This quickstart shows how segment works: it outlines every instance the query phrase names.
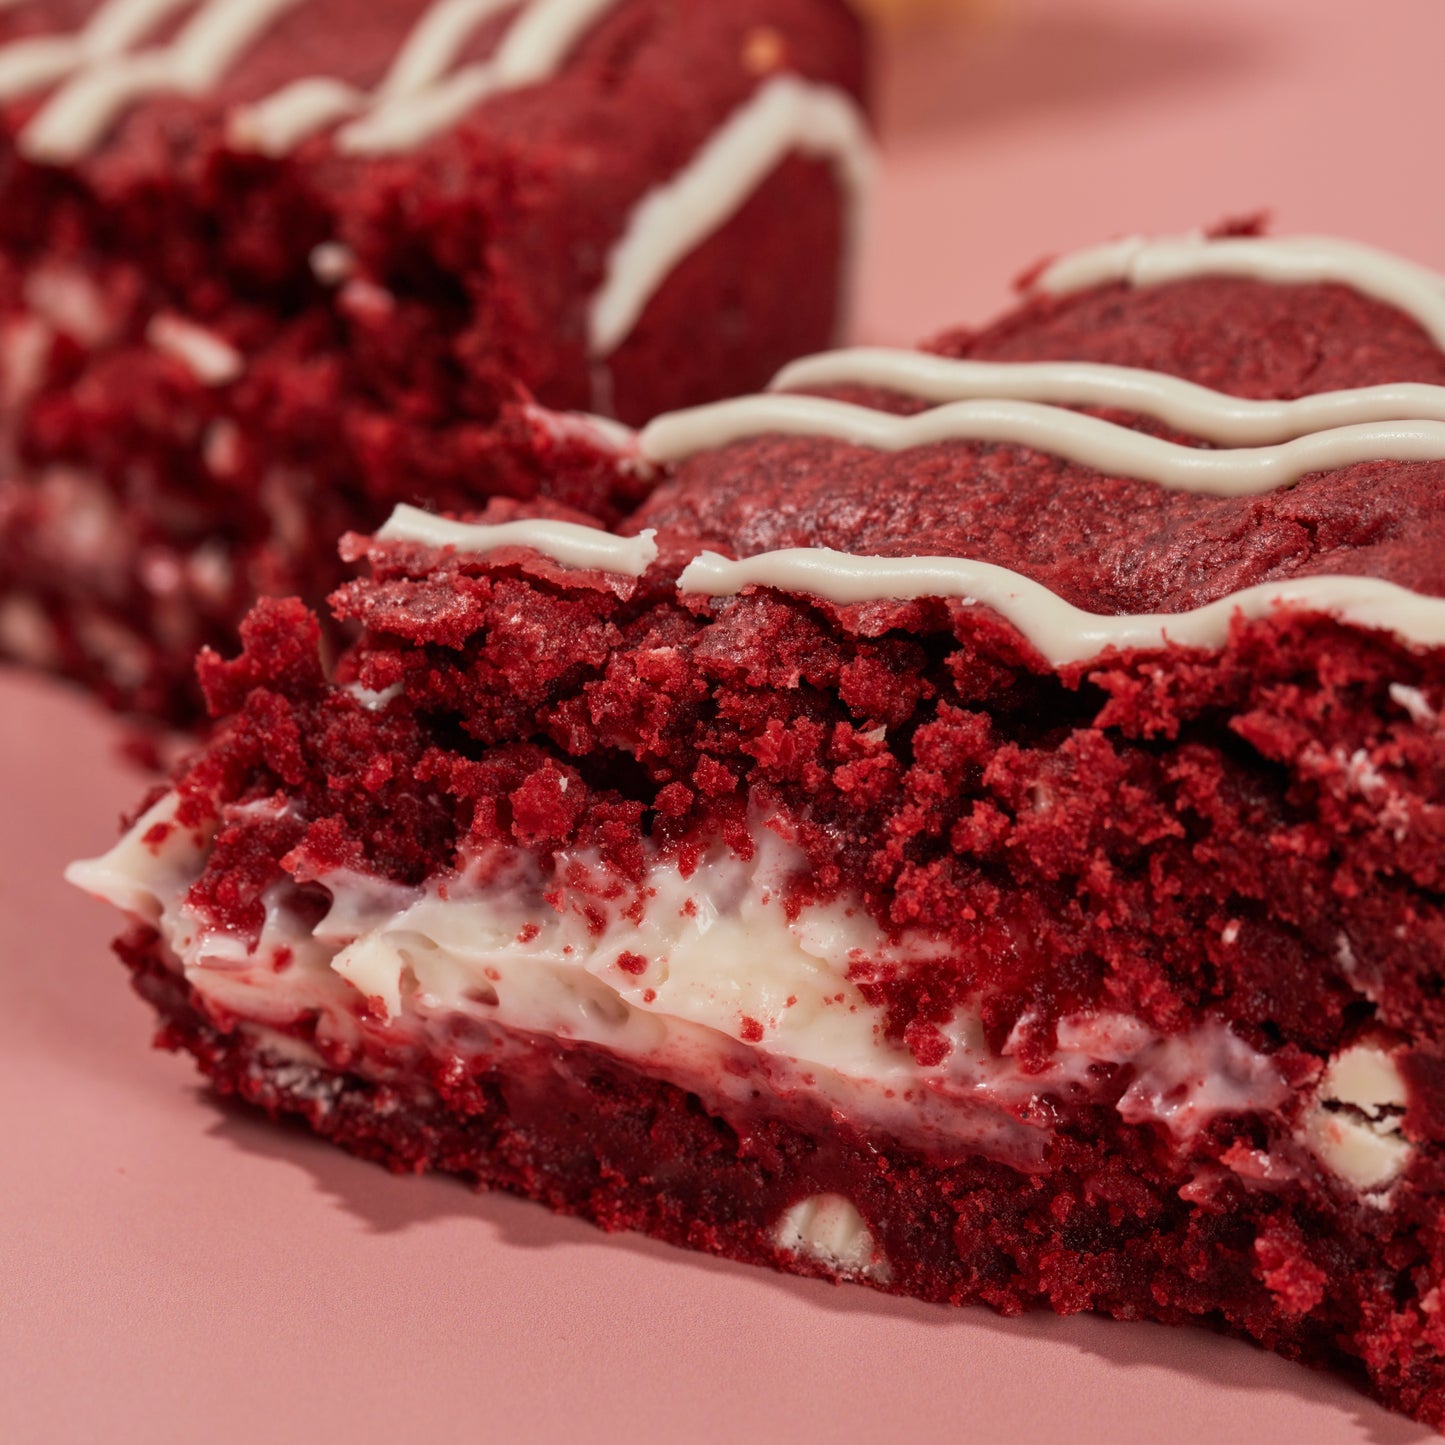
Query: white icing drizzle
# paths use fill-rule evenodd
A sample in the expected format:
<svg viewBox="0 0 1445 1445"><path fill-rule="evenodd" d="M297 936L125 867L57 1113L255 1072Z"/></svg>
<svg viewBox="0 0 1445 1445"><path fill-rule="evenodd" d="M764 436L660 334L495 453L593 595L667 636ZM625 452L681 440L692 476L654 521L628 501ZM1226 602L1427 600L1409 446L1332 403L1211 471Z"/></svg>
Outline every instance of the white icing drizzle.
<svg viewBox="0 0 1445 1445"><path fill-rule="evenodd" d="M228 122L227 138L235 148L277 157L288 154L308 138L355 114L365 104L365 93L343 81L328 77L307 77L291 83L261 102L238 109Z"/></svg>
<svg viewBox="0 0 1445 1445"><path fill-rule="evenodd" d="M1328 237L1305 236L1212 238L1198 233L1181 236L1153 238L1135 236L1073 253L1053 262L1035 279L1035 290L1059 295L1122 280L1140 288L1206 275L1244 277L1277 284L1341 283L1412 316L1440 347L1445 347L1445 276L1419 264L1364 244Z"/></svg>
<svg viewBox="0 0 1445 1445"><path fill-rule="evenodd" d="M1411 645L1445 647L1445 599L1426 596L1379 579L1354 576L1307 577L1252 586L1199 608L1173 614L1099 615L1075 607L1050 589L1010 569L979 561L948 557L882 558L818 549L785 549L735 561L707 551L690 563L678 581L681 592L727 597L755 585L818 596L840 604L935 597L959 598L986 605L1010 622L1053 667L1092 660L1110 648L1124 650L1172 644L1210 649L1223 645L1232 617L1263 618L1282 608L1331 615L1354 626L1391 632Z"/></svg>
<svg viewBox="0 0 1445 1445"><path fill-rule="evenodd" d="M723 125L683 171L642 199L609 259L607 281L592 302L589 326L592 353L606 357L628 337L655 292L681 259L724 224L790 152L833 161L848 204L850 229L856 234L862 204L873 166L866 122L850 96L838 89L784 74L767 82Z"/></svg>
<svg viewBox="0 0 1445 1445"><path fill-rule="evenodd" d="M1008 398L1056 405L1110 407L1131 411L1212 443L1233 446L1265 445L1289 440L1329 428L1390 420L1445 420L1445 386L1416 383L1399 383L1320 393L1291 400L1258 400L1238 397L1159 372L1092 362L1002 362L961 360L901 349L857 347L804 358L784 368L770 385L773 391L808 390L853 385L880 388L935 405L966 400Z"/></svg>
<svg viewBox="0 0 1445 1445"><path fill-rule="evenodd" d="M436 0L417 22L377 91L378 97L384 101L415 94L443 78L481 23L515 5L518 0Z"/></svg>
<svg viewBox="0 0 1445 1445"><path fill-rule="evenodd" d="M336 137L336 147L341 153L359 156L393 154L411 150L458 124L477 105L500 90L495 72L490 65L478 64L463 69L412 96L397 99L378 108L342 129Z"/></svg>
<svg viewBox="0 0 1445 1445"><path fill-rule="evenodd" d="M577 43L618 0L532 0L521 8L490 59L452 70L477 27L518 0L435 0L414 27L386 75L369 93L333 77L303 77L232 115L227 132L233 145L274 156L286 155L307 138L346 120L334 138L340 152L363 156L406 151L457 123L489 95L539 83L557 72ZM849 250L855 249L862 199L872 169L866 122L850 95L785 74L767 82L729 117L681 172L640 199L609 258L605 282L591 303L588 326L594 356L605 359L627 338L664 280L687 254L722 226L790 152L832 160L849 205ZM111 0L80 34L0 49L0 99L9 73L12 87L35 88L71 77L21 132L19 149L32 160L60 164L75 161L98 145L126 108L147 96L168 91L198 96L215 85L229 66L280 14L304 0ZM199 7L171 44L144 50L130 49L161 19L187 5Z"/></svg>
<svg viewBox="0 0 1445 1445"><path fill-rule="evenodd" d="M371 93L330 77L307 77L291 83L256 104L239 110L230 127L232 142L274 156L286 154L314 134L375 106L384 114L397 107L424 105L423 98L440 83L479 25L516 4L516 0L436 0L415 24L390 69Z"/></svg>
<svg viewBox="0 0 1445 1445"><path fill-rule="evenodd" d="M0 100L9 100L55 85L79 69L102 64L126 53L167 18L193 5L196 0L105 0L78 33L34 36L18 40L0 49Z"/></svg>
<svg viewBox="0 0 1445 1445"><path fill-rule="evenodd" d="M590 29L618 0L534 0L502 41L493 64L500 86L514 88L538 83L553 73L585 32Z"/></svg>
<svg viewBox="0 0 1445 1445"><path fill-rule="evenodd" d="M389 153L411 148L452 126L487 95L538 83L554 74L581 38L618 0L521 0L520 13L489 61L450 70L480 24L519 5L519 0L435 0L416 23L386 75L371 92L326 75L303 77L234 114L229 130L234 145L283 156L312 135L356 116L337 136L338 149L355 154ZM29 37L0 49L0 100L65 84L20 135L20 150L34 161L72 162L96 146L124 109L148 95L170 90L195 95L213 87L240 53L280 14L303 0L107 0L77 34ZM134 48L164 21L190 8L196 13L170 45L142 51Z"/></svg>
<svg viewBox="0 0 1445 1445"><path fill-rule="evenodd" d="M764 434L827 437L878 450L895 451L964 440L1031 447L1114 476L1134 477L1169 489L1223 496L1255 495L1287 486L1307 474L1371 460L1422 461L1445 459L1445 421L1399 421L1332 428L1271 447L1210 450L1173 443L1064 408L1008 399L955 402L907 417L829 399L790 395L765 395L737 399L669 414L648 425L639 436L642 454L656 463L678 462L699 451Z"/></svg>
<svg viewBox="0 0 1445 1445"><path fill-rule="evenodd" d="M775 386L863 383L946 403L905 418L818 397L777 395L747 398L661 417L639 434L636 450L646 462L666 463L761 432L834 437L859 445L895 450L950 440L969 439L1036 447L1115 475L1137 476L1165 487L1243 496L1285 486L1306 473L1372 460L1417 461L1445 459L1444 388L1409 384L1364 388L1281 402L1251 402L1149 372L1081 363L984 364L875 349L810 358L782 372ZM1213 649L1225 641L1233 617L1262 618L1282 609L1329 615L1349 625L1388 632L1413 647L1445 647L1445 601L1377 578L1345 575L1297 577L1243 589L1199 608L1166 614L1102 615L1077 608L1046 586L1008 568L962 557L866 557L823 548L798 548L734 560L709 552L692 560L679 579L680 592L720 598L757 586L818 596L840 604L947 597L988 606L1008 621L1055 667L1088 661L1111 649L1145 649L1171 644ZM1083 404L1120 405L1213 438L1288 436L1280 445L1210 450L1177 445L1036 400L978 397L999 388ZM565 561L540 532L515 539ZM592 564L611 571L615 563L593 537ZM1327 244L1311 242L1304 255L1330 253ZM630 548L637 539L616 539L619 548ZM1349 417L1349 424L1310 428Z"/></svg>
<svg viewBox="0 0 1445 1445"><path fill-rule="evenodd" d="M576 523L537 519L516 521L493 525L469 524L442 518L407 505L400 505L375 536L381 542L411 542L439 548L450 547L459 552L485 555L507 547L527 547L566 566L633 577L641 577L657 558L658 552L651 529L629 539Z"/></svg>
<svg viewBox="0 0 1445 1445"><path fill-rule="evenodd" d="M678 579L681 593L713 597L734 596L752 585L815 596L843 605L886 600L957 598L988 606L1007 620L1055 667L1088 661L1111 649L1144 649L1169 644L1206 648L1222 646L1234 615L1256 620L1284 609L1326 614L1357 627L1385 631L1416 647L1445 647L1445 601L1375 578L1344 575L1296 578L1246 588L1202 607L1176 613L1121 615L1095 614L1073 606L1049 588L1009 568L961 557L868 557L825 548L795 548L734 560L707 551L692 560ZM511 546L529 548L566 566L636 577L645 573L658 556L653 530L628 538L574 524L536 519L486 526L441 518L401 505L375 537L382 542L406 541L483 555Z"/></svg>
<svg viewBox="0 0 1445 1445"><path fill-rule="evenodd" d="M650 472L636 452L636 433L634 429L611 417L580 411L560 412L532 403L526 403L521 408L535 426L558 442L579 442L609 454L614 464L629 472Z"/></svg>
<svg viewBox="0 0 1445 1445"><path fill-rule="evenodd" d="M217 85L229 66L283 14L305 0L252 0L240 5L231 0L206 0L169 45L131 53L108 51L83 66L40 110L19 135L18 148L30 160L55 164L71 163L96 148L125 109L150 95L172 92L198 96Z"/></svg>
<svg viewBox="0 0 1445 1445"><path fill-rule="evenodd" d="M342 120L356 117L338 132L335 145L344 153L358 155L390 154L411 149L453 126L487 96L543 82L557 71L584 35L618 0L533 0L521 9L491 59L451 70L478 26L518 4L516 0L435 0L413 29L387 74L371 93L327 77L302 78L238 114L232 126L232 140L272 155L287 154L307 138Z"/></svg>

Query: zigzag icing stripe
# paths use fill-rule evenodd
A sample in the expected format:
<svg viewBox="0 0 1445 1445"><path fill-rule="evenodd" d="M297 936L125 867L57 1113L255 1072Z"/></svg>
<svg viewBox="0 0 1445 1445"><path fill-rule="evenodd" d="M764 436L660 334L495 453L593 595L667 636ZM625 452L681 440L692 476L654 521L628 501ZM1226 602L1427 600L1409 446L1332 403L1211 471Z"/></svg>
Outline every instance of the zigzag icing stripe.
<svg viewBox="0 0 1445 1445"><path fill-rule="evenodd" d="M410 150L459 123L472 108L491 95L538 83L557 73L577 43L618 0L537 0L520 10L490 59L452 70L458 57L481 24L516 6L516 0L436 0L413 29L387 74L370 93L323 76L301 79L238 113L231 128L234 141L273 155L286 154L309 137L341 121L350 120L336 135L338 150L365 156Z"/></svg>
<svg viewBox="0 0 1445 1445"><path fill-rule="evenodd" d="M1158 372L1090 362L994 362L951 359L915 351L857 347L804 358L782 370L771 385L774 391L810 390L846 386L880 388L933 404L1004 397L1063 406L1110 407L1148 416L1202 440L1229 446L1268 445L1335 427L1393 420L1445 420L1445 386L1406 382L1321 393L1284 401L1240 398Z"/></svg>
<svg viewBox="0 0 1445 1445"><path fill-rule="evenodd" d="M95 11L80 32L66 35L47 35L24 38L0 49L0 100L11 100L58 84L76 71L123 56L167 19L192 7L197 0L107 0Z"/></svg>
<svg viewBox="0 0 1445 1445"><path fill-rule="evenodd" d="M446 519L404 504L397 507L390 518L375 535L380 543L407 542L484 556L507 547L524 547L538 552L567 567L592 570L633 577L642 576L659 555L652 530L629 538L579 524L538 519L490 525L465 523Z"/></svg>
<svg viewBox="0 0 1445 1445"><path fill-rule="evenodd" d="M832 437L889 451L961 438L1034 446L1116 475L1143 477L1159 485L1243 496L1287 485L1305 473L1371 460L1445 460L1445 388L1408 382L1281 401L1247 401L1149 371L1084 363L974 363L903 352L862 349L805 359L781 372L774 387L876 386L942 405L909 418L810 396L773 395L748 398L661 417L639 435L637 449L646 461L668 462L745 437L768 433ZM1384 631L1415 647L1445 647L1445 601L1377 578L1343 575L1297 577L1242 589L1201 607L1170 614L1102 615L1077 608L1048 587L1013 570L970 558L862 556L824 548L800 548L732 559L707 551L690 561L677 582L685 594L724 597L757 586L818 597L841 604L946 597L989 607L1013 625L1055 668L1089 661L1112 649L1146 649L1171 644L1211 649L1224 643L1233 618L1266 618L1281 610L1328 615L1350 625ZM1184 274L1256 274L1271 281L1338 280L1418 314L1429 310L1444 281L1423 269L1362 247L1307 238L1299 244L1259 242L1229 250L1226 242L1123 243L1059 261L1040 283L1059 291L1126 276L1142 285ZM1213 450L1179 446L1043 402L1124 407L1213 441L1279 441L1278 445ZM637 576L636 539L593 542L595 566ZM508 539L558 557L546 534L523 521ZM468 546L465 531L452 534L452 545ZM407 532L392 522L389 540Z"/></svg>
<svg viewBox="0 0 1445 1445"><path fill-rule="evenodd" d="M281 157L309 137L339 125L333 141L340 152L362 156L406 151L453 126L487 96L544 81L562 66L579 41L618 0L535 0L519 9L490 60L452 69L479 26L515 7L517 0L434 0L411 31L387 73L371 92L324 75L302 78L231 115L228 138L239 147ZM791 152L832 161L846 196L850 242L855 241L872 160L865 121L851 97L838 89L785 75L766 82L724 122L685 168L640 199L607 263L605 281L589 306L591 352L601 361L625 342L656 292L682 259L724 225ZM30 159L57 164L74 162L98 146L128 106L165 91L203 95L274 20L300 0L110 0L79 34L0 48L0 85L40 88L69 77L20 135L20 148ZM159 22L189 7L195 11L171 44L132 50Z"/></svg>
<svg viewBox="0 0 1445 1445"><path fill-rule="evenodd" d="M790 153L832 161L844 196L851 236L848 251L854 251L872 168L872 156L865 119L844 91L783 75L767 82L726 122L683 171L642 199L609 260L606 283L591 303L590 337L593 354L607 356L630 334L653 295L678 262L727 222ZM842 269L846 280L852 267L846 255Z"/></svg>
<svg viewBox="0 0 1445 1445"><path fill-rule="evenodd" d="M1445 348L1445 276L1424 266L1370 246L1329 237L1306 236L1213 238L1195 234L1157 238L1133 237L1068 254L1047 267L1034 281L1035 290L1060 295L1119 281L1141 288L1202 276L1238 276L1277 284L1340 283L1412 316L1440 347Z"/></svg>
<svg viewBox="0 0 1445 1445"><path fill-rule="evenodd" d="M478 26L517 5L517 0L436 0L416 24L385 78L369 93L330 76L303 77L235 115L231 129L233 142L274 155L284 154L310 136L350 119L336 138L340 149L358 155L406 150L453 126L486 95L536 83L555 73L580 39L618 0L533 0L520 11L491 60L448 73ZM234 63L282 13L305 0L107 0L78 33L22 39L0 50L0 101L60 86L20 135L18 148L31 160L55 164L72 163L96 148L126 110L151 95L169 92L198 96L214 88ZM137 49L163 23L191 11L191 17L169 44Z"/></svg>
<svg viewBox="0 0 1445 1445"><path fill-rule="evenodd" d="M125 110L150 96L170 92L198 96L213 89L233 63L285 13L306 0L251 0L241 5L232 0L205 0L168 45L131 52L109 47L93 60L89 55L22 131L17 146L28 159L54 164L72 163L97 147Z"/></svg>
<svg viewBox="0 0 1445 1445"><path fill-rule="evenodd" d="M1445 647L1445 601L1375 578L1340 575L1298 578L1246 588L1199 608L1169 614L1103 615L1077 608L1045 586L1013 570L964 557L868 557L819 547L775 551L735 560L707 551L690 561L678 580L681 593L715 597L732 596L754 586L819 597L843 605L885 600L903 601L934 597L955 598L986 606L1007 619L1053 667L1086 662L1111 649L1145 649L1170 644L1212 649L1224 643L1233 617L1262 618L1283 610L1327 614L1352 625L1389 632L1412 646ZM651 531L630 538L573 524L536 520L491 526L452 522L403 505L377 534L377 541L415 543L485 556L504 547L527 547L563 565L634 577L642 575L659 554Z"/></svg>
<svg viewBox="0 0 1445 1445"><path fill-rule="evenodd" d="M290 83L263 100L239 110L230 123L230 138L235 145L274 156L286 155L310 137L369 109L413 104L441 82L477 28L488 19L512 7L516 0L437 0L415 24L390 69L371 93L330 77L306 77Z"/></svg>
<svg viewBox="0 0 1445 1445"><path fill-rule="evenodd" d="M1352 576L1311 577L1263 584L1238 591L1203 607L1172 614L1100 615L1078 609L1048 588L1012 570L979 561L944 557L879 558L819 549L787 549L735 561L705 552L690 564L678 581L681 591L711 596L733 595L753 585L821 597L840 604L933 597L958 598L985 605L1008 620L1054 668L1087 661L1111 649L1143 649L1169 644L1215 649L1224 642L1234 616L1257 619L1284 609L1327 614L1358 627L1387 631L1412 644L1429 647L1445 646L1445 599L1426 596L1378 579Z"/></svg>
<svg viewBox="0 0 1445 1445"><path fill-rule="evenodd" d="M1409 420L1331 428L1271 447L1213 450L1176 444L1064 408L1008 399L955 402L907 418L840 401L805 396L775 395L743 398L671 414L654 421L640 433L640 451L649 461L672 464L700 451L765 434L828 438L883 451L899 451L958 440L1031 447L1113 476L1130 477L1169 489L1223 496L1255 495L1290 485L1308 473L1339 468L1370 460L1425 461L1445 459L1445 422Z"/></svg>

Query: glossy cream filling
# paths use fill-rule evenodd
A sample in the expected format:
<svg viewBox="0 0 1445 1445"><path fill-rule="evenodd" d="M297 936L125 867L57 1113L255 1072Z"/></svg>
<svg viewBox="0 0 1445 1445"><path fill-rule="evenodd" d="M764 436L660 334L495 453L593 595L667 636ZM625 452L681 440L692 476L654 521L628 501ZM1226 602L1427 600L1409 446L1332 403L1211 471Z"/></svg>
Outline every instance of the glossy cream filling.
<svg viewBox="0 0 1445 1445"><path fill-rule="evenodd" d="M1220 1113L1275 1113L1292 1095L1273 1064L1215 1019L1182 1036L1162 1037L1137 1018L1111 1013L1065 1018L1045 1069L1028 1073L1010 1043L993 1052L974 1008L959 1008L943 1031L951 1048L941 1062L925 1066L884 1033L883 1018L848 977L854 963L916 963L944 954L944 944L917 934L889 939L862 909L842 901L789 912L782 891L803 860L790 844L760 825L750 861L717 848L688 876L659 858L640 891L619 887L593 857L562 856L554 879L544 879L528 857L481 863L418 890L355 874L337 872L322 879L331 904L319 921L306 921L288 889L274 891L258 945L208 930L185 899L205 863L210 837L173 827L174 800L160 801L107 856L72 867L70 881L156 927L188 980L208 1002L252 1027L279 1030L314 1010L322 1039L353 1046L374 1042L462 1048L498 1059L538 1038L596 1045L727 1110L770 1098L784 1106L819 1102L861 1126L879 1126L940 1151L980 1151L1024 1168L1040 1163L1051 1132L1039 1097L1088 1098L1106 1065L1130 1065L1134 1077L1117 1106L1126 1122L1161 1124L1183 1146Z"/></svg>

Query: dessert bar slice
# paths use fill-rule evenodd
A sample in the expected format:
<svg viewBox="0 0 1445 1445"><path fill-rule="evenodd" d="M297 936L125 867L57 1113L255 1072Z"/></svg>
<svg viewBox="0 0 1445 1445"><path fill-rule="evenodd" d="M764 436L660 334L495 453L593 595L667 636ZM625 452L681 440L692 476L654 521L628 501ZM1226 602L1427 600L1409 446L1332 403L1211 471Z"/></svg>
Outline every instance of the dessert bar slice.
<svg viewBox="0 0 1445 1445"><path fill-rule="evenodd" d="M161 1018L161 1042L190 1051L217 1086L397 1169L439 1168L595 1220L726 1256L935 1300L1203 1323L1353 1376L1382 1401L1445 1425L1442 1192L1445 1187L1445 733L1445 280L1404 261L1340 242L1239 233L1109 246L1041 269L1010 316L918 352L842 352L799 364L768 394L660 418L612 454L617 467L654 474L650 497L611 531L555 504L496 503L468 520L405 509L347 553L368 566L332 603L362 638L329 675L317 658L318 621L297 602L267 602L252 614L240 656L200 666L219 729L106 856L71 875L135 919L119 950Z"/></svg>
<svg viewBox="0 0 1445 1445"><path fill-rule="evenodd" d="M347 527L376 527L399 500L456 508L547 490L555 468L516 461L517 410L532 402L641 421L663 410L760 387L783 361L833 341L868 163L859 21L843 0L740 0L721 6L658 0L15 0L0 14L0 653L77 676L116 704L181 721L198 708L191 661L202 641L233 648L236 624L256 596L300 593L317 606L339 579L335 542ZM612 521L637 499L637 488L615 480L563 499Z"/></svg>

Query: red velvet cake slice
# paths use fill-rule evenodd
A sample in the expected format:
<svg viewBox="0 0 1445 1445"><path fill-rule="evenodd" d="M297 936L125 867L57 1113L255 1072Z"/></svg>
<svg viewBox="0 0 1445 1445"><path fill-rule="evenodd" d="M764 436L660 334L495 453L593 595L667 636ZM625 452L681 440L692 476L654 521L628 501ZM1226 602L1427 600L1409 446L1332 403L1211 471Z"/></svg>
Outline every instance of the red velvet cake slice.
<svg viewBox="0 0 1445 1445"><path fill-rule="evenodd" d="M859 21L843 0L737 0L722 6L659 0L11 0L0 18L0 653L71 673L122 706L178 718L197 705L191 663L200 643L233 646L236 624L256 595L302 593L318 606L339 579L335 543L343 530L378 526L398 500L447 509L548 490L552 466L515 465L515 407L530 401L642 421L661 411L760 387L784 361L833 341L867 160ZM564 499L610 521L636 501L636 487L590 488Z"/></svg>
<svg viewBox="0 0 1445 1445"><path fill-rule="evenodd" d="M370 569L333 599L362 637L330 676L317 657L318 622L298 603L266 602L250 617L241 656L200 668L218 730L108 855L71 875L136 918L120 947L170 1046L189 1050L217 1085L396 1169L440 1168L595 1220L731 1257L942 1301L1205 1323L1352 1376L1399 1410L1445 1425L1445 1002L1445 732L1445 279L1343 242L1229 234L1105 248L1043 269L1011 316L922 352L841 352L799 364L771 394L661 418L613 456L656 477L650 497L613 531L555 505L499 502L468 522L401 508L373 539L346 544Z"/></svg>

